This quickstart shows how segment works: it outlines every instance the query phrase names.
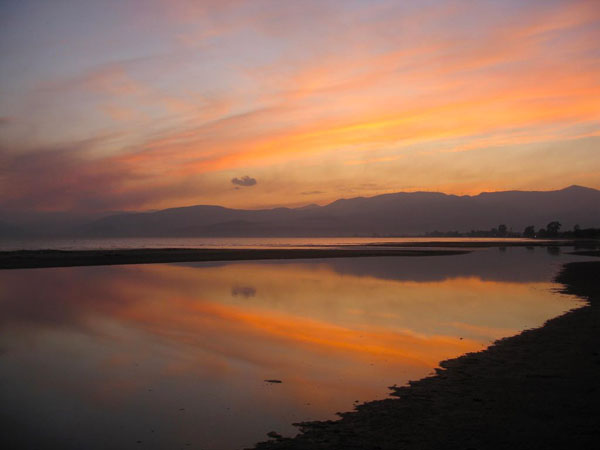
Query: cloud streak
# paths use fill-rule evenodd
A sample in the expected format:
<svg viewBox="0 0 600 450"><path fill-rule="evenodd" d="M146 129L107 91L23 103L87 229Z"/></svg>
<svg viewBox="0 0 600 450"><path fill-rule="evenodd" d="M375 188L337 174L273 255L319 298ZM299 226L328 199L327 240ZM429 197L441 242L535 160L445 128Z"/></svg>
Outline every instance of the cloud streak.
<svg viewBox="0 0 600 450"><path fill-rule="evenodd" d="M342 196L352 186L356 194L369 195L414 185L429 190L441 188L453 193L472 193L480 189L542 188L529 174L539 170L533 158L539 146L563 148L563 156L553 154L546 158L561 167L551 188L569 184L600 186L589 173L600 173L600 157L589 151L589 142L597 134L600 117L600 64L595 43L600 40L600 9L593 1L513 2L502 6L497 2L437 2L431 6L392 1L309 1L290 4L265 0L254 2L152 2L135 21L152 24L152 35L141 30L137 45L122 54L102 41L94 42L98 51L52 64L65 70L64 74L42 67L28 85L2 72L0 82L9 88L0 111L0 146L5 167L0 184L11 191L2 202L21 208L147 208L211 202L247 207L301 203L304 191L324 202ZM240 189L262 183L250 200L223 185L224 178ZM586 159L586 171L573 168L570 151ZM492 180L481 168L502 165L502 176ZM5 43L23 40L18 30L6 35ZM51 54L52 41L37 43ZM119 139L103 140L93 136L118 135ZM161 36L168 46L157 45L154 36ZM129 31L117 28L109 30L119 35ZM474 174L463 180L456 174L467 173ZM404 182L396 181L395 173L402 173ZM72 24L61 23L67 33ZM444 166L446 170L422 170Z"/></svg>

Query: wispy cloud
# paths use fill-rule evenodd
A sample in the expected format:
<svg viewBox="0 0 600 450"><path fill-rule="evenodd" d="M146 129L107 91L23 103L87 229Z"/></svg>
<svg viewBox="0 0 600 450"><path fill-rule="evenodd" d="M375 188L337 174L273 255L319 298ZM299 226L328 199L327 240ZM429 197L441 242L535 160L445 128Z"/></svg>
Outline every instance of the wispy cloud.
<svg viewBox="0 0 600 450"><path fill-rule="evenodd" d="M96 57L90 52L72 72L40 71L27 95L13 96L0 110L0 143L14 169L3 174L0 183L15 185L6 201L23 207L78 208L85 204L101 208L112 204L134 208L217 200L232 205L242 201L276 205L299 202L298 193L312 192L316 199L328 200L344 194L341 186L374 184L388 190L407 185L461 192L485 188L534 187L540 180L525 173L539 170L533 158L538 145L565 148L563 156L548 157L561 168L555 181L600 186L569 162L567 149L583 154L591 171L600 171L600 160L586 147L597 131L600 118L600 61L595 43L600 41L600 11L595 2L575 1L501 3L495 2L436 2L430 5L391 1L364 1L248 2L199 1L152 2L136 21L152 23L153 36L140 32L139 45L124 52L103 42ZM226 180L241 188L255 185L258 178L262 189L252 190L252 200L234 192ZM482 168L502 164L498 176L492 180ZM120 139L81 144L107 134L119 134ZM159 34L167 45L145 47L142 42L153 42ZM3 77L3 86L22 86L14 79ZM405 180L394 183L394 174L401 172ZM241 179L238 173L252 173L256 178ZM505 158L506 149L522 158ZM372 194L378 190L364 188L357 193ZM71 67L66 60L56 66Z"/></svg>

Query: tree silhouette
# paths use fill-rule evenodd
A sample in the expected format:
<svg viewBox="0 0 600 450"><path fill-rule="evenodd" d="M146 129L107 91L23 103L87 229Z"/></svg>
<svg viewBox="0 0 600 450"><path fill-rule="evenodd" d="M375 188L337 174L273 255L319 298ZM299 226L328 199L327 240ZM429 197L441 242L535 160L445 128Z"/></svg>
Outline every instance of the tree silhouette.
<svg viewBox="0 0 600 450"><path fill-rule="evenodd" d="M498 235L501 237L505 237L507 234L507 226L504 224L500 224L498 227Z"/></svg>
<svg viewBox="0 0 600 450"><path fill-rule="evenodd" d="M561 227L561 223L557 221L553 221L549 223L548 224L546 228L547 232L547 233L549 237L556 237Z"/></svg>
<svg viewBox="0 0 600 450"><path fill-rule="evenodd" d="M527 238L534 238L535 236L535 229L533 225L531 225L526 227L523 233L523 236Z"/></svg>

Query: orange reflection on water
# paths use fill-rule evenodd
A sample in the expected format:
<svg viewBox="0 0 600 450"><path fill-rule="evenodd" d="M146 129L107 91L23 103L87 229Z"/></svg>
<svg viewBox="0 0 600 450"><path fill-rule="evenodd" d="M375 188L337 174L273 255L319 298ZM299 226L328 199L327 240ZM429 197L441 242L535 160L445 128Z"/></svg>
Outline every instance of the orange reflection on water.
<svg viewBox="0 0 600 450"><path fill-rule="evenodd" d="M355 275L337 271L329 263L237 263L222 265L157 265L15 271L2 273L0 299L3 329L8 330L6 344L14 354L22 353L21 366L29 372L13 375L29 382L28 389L52 389L100 409L127 410L128 405L143 404L158 416L183 402L221 427L241 427L240 420L250 424L257 412L254 405L260 405L260 418L270 425L256 425L247 433L265 432L263 427L285 431L293 421L332 417L334 411L351 409L353 401L385 397L386 387L422 377L437 366L438 361L481 349L493 340L540 324L571 306L563 297L549 293L552 285L544 282L525 283L486 281L474 276L420 282ZM32 369L43 358L43 383ZM283 379L282 385L266 386L264 379ZM227 448L225 437L211 448ZM76 381L64 381L65 369ZM235 416L222 405L228 405L242 416ZM156 390L152 402L145 397ZM22 364L29 357L30 365ZM169 416L160 423L169 423Z"/></svg>

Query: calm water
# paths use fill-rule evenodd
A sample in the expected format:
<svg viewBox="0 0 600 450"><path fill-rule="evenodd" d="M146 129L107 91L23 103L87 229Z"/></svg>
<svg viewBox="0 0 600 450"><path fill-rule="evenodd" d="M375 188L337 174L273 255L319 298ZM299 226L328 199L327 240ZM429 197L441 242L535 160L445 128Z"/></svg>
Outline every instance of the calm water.
<svg viewBox="0 0 600 450"><path fill-rule="evenodd" d="M242 448L264 439L272 429L286 435L296 434L291 422L335 418L335 412L352 409L354 402L386 397L388 386L427 376L441 360L486 347L493 340L518 333L580 304L579 300L555 293L551 278L562 262L583 258L551 253L542 248L492 248L458 256L397 258L362 258L300 261L168 264L19 270L0 271L0 409L3 437L25 448L101 449L114 448L158 449L191 448L210 450ZM281 384L265 383L265 378L282 380Z"/></svg>
<svg viewBox="0 0 600 450"><path fill-rule="evenodd" d="M406 238L343 237L305 238L233 238L92 238L88 239L78 238L53 238L0 239L0 250L45 249L77 250L82 249L116 249L139 248L201 248L205 247L230 248L284 248L351 245L363 245L371 243L392 242L406 243L439 241L440 242L464 242L466 238L426 238L422 237ZM527 239L469 238L468 241L504 241L510 242L519 241L527 241Z"/></svg>

